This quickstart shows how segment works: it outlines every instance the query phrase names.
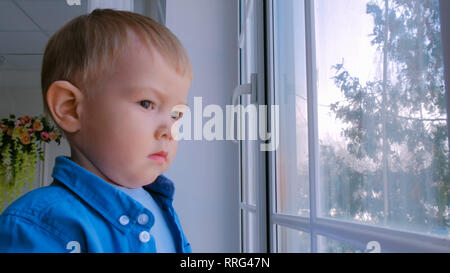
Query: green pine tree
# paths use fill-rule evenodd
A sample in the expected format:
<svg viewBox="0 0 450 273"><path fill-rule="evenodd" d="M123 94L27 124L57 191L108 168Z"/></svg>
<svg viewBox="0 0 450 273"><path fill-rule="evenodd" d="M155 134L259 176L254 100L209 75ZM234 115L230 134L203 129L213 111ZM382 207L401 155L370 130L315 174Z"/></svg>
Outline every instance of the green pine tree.
<svg viewBox="0 0 450 273"><path fill-rule="evenodd" d="M439 0L373 0L367 4L367 12L373 19L374 25L371 46L375 46L383 57L380 67L382 77L363 83L345 69L344 62L332 66L336 73L334 79L336 86L340 89L345 100L331 105L332 112L346 125L342 132L347 142L346 149L354 158L376 163L375 171L368 168L359 170L349 165L349 162L336 155L336 148L330 145L321 147L322 166L322 178L330 194L337 193L326 205L328 209L335 208L340 216L353 218L357 213L369 212L379 223L396 224L401 226L438 227L446 233L450 228L448 215L450 183L448 135L446 119L446 109L439 11ZM382 194L361 195L363 191Z"/></svg>

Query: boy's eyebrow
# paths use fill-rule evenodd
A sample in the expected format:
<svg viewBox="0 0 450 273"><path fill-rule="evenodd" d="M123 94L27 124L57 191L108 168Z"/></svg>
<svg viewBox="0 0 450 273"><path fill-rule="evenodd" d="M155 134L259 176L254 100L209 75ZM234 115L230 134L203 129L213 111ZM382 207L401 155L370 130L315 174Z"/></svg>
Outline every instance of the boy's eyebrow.
<svg viewBox="0 0 450 273"><path fill-rule="evenodd" d="M140 87L132 88L132 94L140 93L144 93L145 90L149 90L155 93L161 100L161 98L165 98L167 97L164 93L157 89L150 86L146 86L144 87ZM177 104L180 105L190 106L185 102L181 102Z"/></svg>

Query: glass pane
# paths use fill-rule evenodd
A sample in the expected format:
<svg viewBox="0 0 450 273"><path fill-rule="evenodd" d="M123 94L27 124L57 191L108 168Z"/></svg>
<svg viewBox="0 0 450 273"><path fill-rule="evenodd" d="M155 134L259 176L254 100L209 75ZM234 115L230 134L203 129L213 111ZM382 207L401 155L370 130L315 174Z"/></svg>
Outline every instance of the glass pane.
<svg viewBox="0 0 450 273"><path fill-rule="evenodd" d="M279 225L276 225L277 237L277 253L308 253L311 251L310 244L310 234L302 231L293 229Z"/></svg>
<svg viewBox="0 0 450 273"><path fill-rule="evenodd" d="M257 241L256 214L253 212L245 210L241 210L242 223L243 247L243 252L248 253L252 253L257 251Z"/></svg>
<svg viewBox="0 0 450 273"><path fill-rule="evenodd" d="M256 19L255 10L256 6L255 4L255 0L246 0L244 4L244 9L243 14L245 22L245 26L244 51L244 58L243 67L240 68L243 74L243 80L242 84L251 82L251 74L257 72L257 68L256 43Z"/></svg>
<svg viewBox="0 0 450 273"><path fill-rule="evenodd" d="M315 2L315 17L318 77L318 119L320 154L320 212L322 216L345 219L376 225L382 225L450 237L449 210L449 199L450 175L448 165L449 154L443 69L438 1L414 0L409 1L387 0L368 1L354 0L323 0Z"/></svg>
<svg viewBox="0 0 450 273"><path fill-rule="evenodd" d="M280 145L276 152L276 166L277 180L276 184L277 212L287 214L309 217L309 175L308 152L308 123L306 93L305 42L304 1L296 0L286 0L284 1L274 1L274 51L275 104L279 105L280 113Z"/></svg>
<svg viewBox="0 0 450 273"><path fill-rule="evenodd" d="M381 249L379 249L379 244L376 243L378 242L369 242L367 246L368 246L367 250L359 248L347 243L335 240L329 238L324 236L319 235L317 236L318 240L318 252L321 253L354 253L377 252Z"/></svg>

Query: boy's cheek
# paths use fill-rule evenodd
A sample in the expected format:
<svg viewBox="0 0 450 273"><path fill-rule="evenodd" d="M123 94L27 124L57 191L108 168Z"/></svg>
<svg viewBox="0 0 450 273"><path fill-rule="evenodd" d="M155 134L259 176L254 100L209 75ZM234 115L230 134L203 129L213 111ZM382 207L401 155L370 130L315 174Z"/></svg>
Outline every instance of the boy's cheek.
<svg viewBox="0 0 450 273"><path fill-rule="evenodd" d="M176 155L176 154L178 147L178 141L173 141L172 152L168 155L170 156L169 161L169 165L172 162Z"/></svg>

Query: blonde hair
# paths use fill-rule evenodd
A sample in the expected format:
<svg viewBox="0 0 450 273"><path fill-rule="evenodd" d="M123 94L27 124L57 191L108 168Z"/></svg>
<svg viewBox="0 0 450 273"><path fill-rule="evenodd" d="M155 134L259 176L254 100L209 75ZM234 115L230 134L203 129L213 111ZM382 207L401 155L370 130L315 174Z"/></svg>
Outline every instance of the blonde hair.
<svg viewBox="0 0 450 273"><path fill-rule="evenodd" d="M84 92L88 99L90 95L88 91L95 80L111 73L116 61L125 51L129 38L128 30L133 30L142 41L162 55L178 74L188 76L192 81L193 73L189 58L183 46L176 36L167 28L148 17L132 12L107 9L96 9L89 14L79 16L68 22L49 39L44 52L41 75L41 84L45 117L63 132L53 119L48 107L46 99L47 90L54 81L66 80Z"/></svg>

